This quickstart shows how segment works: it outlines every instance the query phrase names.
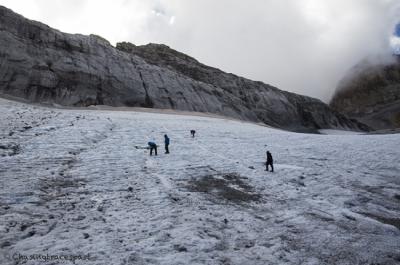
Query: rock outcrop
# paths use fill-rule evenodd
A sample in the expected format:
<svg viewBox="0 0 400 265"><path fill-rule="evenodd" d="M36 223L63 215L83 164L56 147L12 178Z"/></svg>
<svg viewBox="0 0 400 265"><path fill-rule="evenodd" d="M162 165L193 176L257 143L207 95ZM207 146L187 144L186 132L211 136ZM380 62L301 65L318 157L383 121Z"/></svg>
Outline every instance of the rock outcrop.
<svg viewBox="0 0 400 265"><path fill-rule="evenodd" d="M120 43L115 47L101 37L94 35L67 34L51 28L41 23L29 20L4 7L0 7L0 95L17 97L36 102L74 106L86 106L98 104L114 106L136 106L154 108L162 108L213 113L246 120L260 122L273 126L289 130L311 132L323 128L331 128L361 130L367 130L367 127L338 113L319 100L283 91L266 84L245 79L202 64L190 57L171 49L164 45L151 44L142 46L137 46L127 43Z"/></svg>
<svg viewBox="0 0 400 265"><path fill-rule="evenodd" d="M330 104L332 108L345 114L351 117L359 120L377 130L400 128L400 57L394 56L392 62L380 63L365 59L350 70L348 74L339 84L336 92Z"/></svg>

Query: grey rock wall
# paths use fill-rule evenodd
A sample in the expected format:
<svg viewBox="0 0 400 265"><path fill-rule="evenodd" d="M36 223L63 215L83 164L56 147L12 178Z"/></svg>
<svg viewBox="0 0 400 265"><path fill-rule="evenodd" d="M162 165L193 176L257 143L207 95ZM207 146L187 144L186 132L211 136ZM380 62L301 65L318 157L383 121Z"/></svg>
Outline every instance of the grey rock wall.
<svg viewBox="0 0 400 265"><path fill-rule="evenodd" d="M188 56L173 50L164 45L151 44L143 46L137 46L127 43L121 43L114 47L106 40L96 35L67 34L51 28L41 23L29 20L4 7L0 7L0 95L13 96L34 102L59 104L67 106L86 106L98 104L114 106L135 106L215 113L246 120L261 122L280 128L296 131L312 132L322 128L331 128L361 130L367 130L367 127L332 110L325 104L319 100L283 91L268 85L236 76L202 64Z"/></svg>
<svg viewBox="0 0 400 265"><path fill-rule="evenodd" d="M400 128L400 58L395 56L392 62L383 64L378 64L364 60L352 68L339 84L336 92L330 104L332 108L354 118L358 119L367 124L371 127L378 130L383 129L389 129Z"/></svg>

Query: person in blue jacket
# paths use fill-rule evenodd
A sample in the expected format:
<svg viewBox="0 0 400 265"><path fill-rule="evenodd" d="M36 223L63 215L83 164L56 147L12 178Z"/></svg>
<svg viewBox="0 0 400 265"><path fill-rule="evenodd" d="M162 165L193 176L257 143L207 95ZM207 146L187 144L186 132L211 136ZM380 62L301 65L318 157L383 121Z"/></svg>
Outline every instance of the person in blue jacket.
<svg viewBox="0 0 400 265"><path fill-rule="evenodd" d="M150 141L149 143L148 141L148 145L150 149L150 155L151 157L154 149L155 152L155 156L157 156L157 146L155 142L154 141Z"/></svg>
<svg viewBox="0 0 400 265"><path fill-rule="evenodd" d="M165 154L169 154L169 146L170 140L168 136L167 135L166 133L164 136L165 150Z"/></svg>

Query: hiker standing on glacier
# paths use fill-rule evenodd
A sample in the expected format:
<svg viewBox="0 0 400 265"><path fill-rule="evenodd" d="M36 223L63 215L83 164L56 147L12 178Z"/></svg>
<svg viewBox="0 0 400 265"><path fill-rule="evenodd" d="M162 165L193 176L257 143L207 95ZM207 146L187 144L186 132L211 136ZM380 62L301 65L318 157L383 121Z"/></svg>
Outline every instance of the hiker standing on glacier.
<svg viewBox="0 0 400 265"><path fill-rule="evenodd" d="M170 140L167 134L164 135L165 150L165 154L169 154L169 146Z"/></svg>
<svg viewBox="0 0 400 265"><path fill-rule="evenodd" d="M267 158L266 163L266 167L265 171L269 171L268 168L269 170L269 166L271 166L271 172L274 172L273 161L272 154L268 151L266 152Z"/></svg>

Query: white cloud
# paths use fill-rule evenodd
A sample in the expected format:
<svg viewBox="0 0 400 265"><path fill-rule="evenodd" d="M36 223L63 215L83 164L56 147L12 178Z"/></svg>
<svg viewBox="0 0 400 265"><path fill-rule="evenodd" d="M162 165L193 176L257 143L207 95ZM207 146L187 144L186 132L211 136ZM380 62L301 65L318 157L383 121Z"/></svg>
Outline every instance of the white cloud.
<svg viewBox="0 0 400 265"><path fill-rule="evenodd" d="M393 50L395 54L396 54L400 55L400 37L394 36L393 35L390 39L390 43Z"/></svg>
<svg viewBox="0 0 400 265"><path fill-rule="evenodd" d="M96 33L108 39L113 43L120 41L128 41L138 44L153 42L163 43L197 58L202 62L245 77L266 82L283 89L328 100L335 88L336 84L346 71L364 57L376 53L390 53L393 42L391 35L399 17L399 2L395 0L252 0L245 1L225 0L116 0L112 1L98 0L0 0L0 4L11 8L29 18L35 19L66 32L87 34Z"/></svg>
<svg viewBox="0 0 400 265"><path fill-rule="evenodd" d="M175 22L175 16L171 16L169 22L169 24L173 25Z"/></svg>

